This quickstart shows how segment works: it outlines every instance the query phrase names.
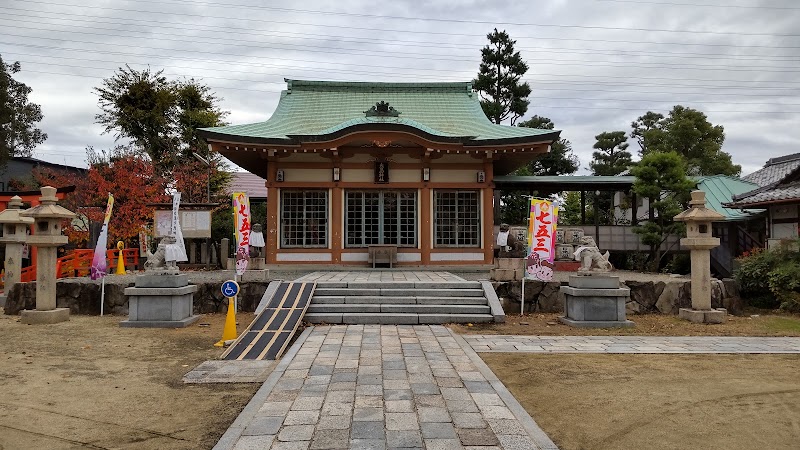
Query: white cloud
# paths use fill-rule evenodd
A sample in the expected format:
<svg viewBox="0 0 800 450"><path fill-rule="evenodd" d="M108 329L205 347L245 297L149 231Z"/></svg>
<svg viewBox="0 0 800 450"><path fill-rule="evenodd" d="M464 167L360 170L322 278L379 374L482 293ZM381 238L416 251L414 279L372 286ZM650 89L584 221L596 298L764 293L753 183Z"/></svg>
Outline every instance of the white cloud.
<svg viewBox="0 0 800 450"><path fill-rule="evenodd" d="M724 148L747 173L759 168L769 158L799 151L800 82L797 78L800 42L795 26L800 9L778 10L773 7L800 8L790 0L765 2L762 8L681 6L665 1L633 2L586 0L539 2L498 2L486 0L424 2L348 0L334 3L311 0L301 3L234 0L217 4L197 0L62 2L7 0L0 8L0 46L5 61L22 61L24 71L16 76L33 88L32 100L42 105L45 118L40 126L50 137L37 151L38 157L60 163L85 157L84 147L109 148L114 140L92 121L99 108L92 90L121 65L162 69L171 77L183 76L200 78L221 96L231 124L266 120L274 110L284 78L390 81L460 81L474 78L487 33L495 27L508 30L531 68L527 77L533 89L530 113L548 116L571 142L583 168L588 166L596 133L630 129L630 122L650 109L665 113L676 103L704 110L714 124L724 125L727 137ZM429 20L403 20L398 17L421 17ZM351 15L324 14L334 10Z"/></svg>

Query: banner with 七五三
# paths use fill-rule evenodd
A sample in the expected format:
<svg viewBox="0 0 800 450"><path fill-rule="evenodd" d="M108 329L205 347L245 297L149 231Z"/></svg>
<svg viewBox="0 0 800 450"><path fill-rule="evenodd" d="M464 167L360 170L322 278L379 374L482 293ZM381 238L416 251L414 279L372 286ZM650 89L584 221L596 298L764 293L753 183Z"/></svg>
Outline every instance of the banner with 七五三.
<svg viewBox="0 0 800 450"><path fill-rule="evenodd" d="M555 255L555 234L558 216L558 208L550 201L532 198L530 203L528 229L527 252L525 267L525 278L543 281L552 281Z"/></svg>

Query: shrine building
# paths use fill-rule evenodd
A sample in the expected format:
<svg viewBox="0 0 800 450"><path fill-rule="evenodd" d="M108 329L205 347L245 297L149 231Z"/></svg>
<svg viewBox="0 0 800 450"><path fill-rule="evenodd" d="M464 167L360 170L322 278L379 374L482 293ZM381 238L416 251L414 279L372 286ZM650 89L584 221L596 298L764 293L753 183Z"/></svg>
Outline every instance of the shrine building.
<svg viewBox="0 0 800 450"><path fill-rule="evenodd" d="M494 177L506 175L548 150L552 142L559 138L560 131L495 125L486 118L470 83L379 83L288 80L274 115L265 122L201 129L201 134L211 147L241 167L267 180L267 222L264 226L267 264L318 264L367 265L371 247L389 247L395 251L398 266L450 265L480 265L493 263Z"/></svg>

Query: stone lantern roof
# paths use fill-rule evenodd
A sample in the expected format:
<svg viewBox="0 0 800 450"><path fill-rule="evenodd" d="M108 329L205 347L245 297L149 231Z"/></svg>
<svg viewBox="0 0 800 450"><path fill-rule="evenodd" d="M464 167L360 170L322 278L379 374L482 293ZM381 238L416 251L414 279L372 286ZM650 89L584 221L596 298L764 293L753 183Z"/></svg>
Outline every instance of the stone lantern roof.
<svg viewBox="0 0 800 450"><path fill-rule="evenodd" d="M674 218L673 220L687 222L712 222L725 220L725 216L713 210L706 207L705 192L701 190L696 190L691 192L691 200L688 209L678 214Z"/></svg>
<svg viewBox="0 0 800 450"><path fill-rule="evenodd" d="M0 213L0 224L31 224L35 221L32 217L22 216L22 212L21 208L23 205L21 197L17 196L13 196L8 204L8 208L1 212Z"/></svg>
<svg viewBox="0 0 800 450"><path fill-rule="evenodd" d="M56 196L56 188L50 186L46 186L41 188L42 195L39 199L41 204L21 212L20 215L24 217L31 217L39 219L70 219L75 218L76 214L56 204L58 200Z"/></svg>

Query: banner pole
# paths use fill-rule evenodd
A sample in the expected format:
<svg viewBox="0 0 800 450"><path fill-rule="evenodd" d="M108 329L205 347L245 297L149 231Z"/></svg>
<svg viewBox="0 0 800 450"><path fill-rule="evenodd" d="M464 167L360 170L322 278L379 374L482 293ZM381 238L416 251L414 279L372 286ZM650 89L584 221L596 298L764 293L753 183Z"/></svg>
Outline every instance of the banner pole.
<svg viewBox="0 0 800 450"><path fill-rule="evenodd" d="M525 293L525 277L524 275L522 279L521 298L521 310L520 315L523 316L524 314L524 307L525 299L524 301Z"/></svg>
<svg viewBox="0 0 800 450"><path fill-rule="evenodd" d="M100 312L100 316L103 316L104 308L104 304L105 284L105 276L102 277L101 286L101 297Z"/></svg>

